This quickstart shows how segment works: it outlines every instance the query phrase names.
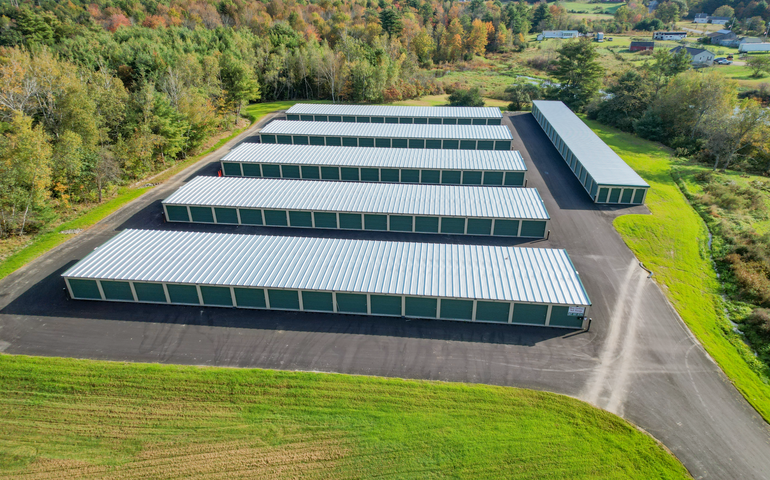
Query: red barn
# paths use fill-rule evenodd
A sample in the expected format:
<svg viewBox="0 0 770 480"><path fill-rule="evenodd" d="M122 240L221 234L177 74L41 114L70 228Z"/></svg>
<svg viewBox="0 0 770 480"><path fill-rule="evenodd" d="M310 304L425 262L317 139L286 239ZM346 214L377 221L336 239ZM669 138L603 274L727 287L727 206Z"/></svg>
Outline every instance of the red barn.
<svg viewBox="0 0 770 480"><path fill-rule="evenodd" d="M632 52L638 51L653 50L655 45L654 42L633 42L633 40L630 44L629 50Z"/></svg>

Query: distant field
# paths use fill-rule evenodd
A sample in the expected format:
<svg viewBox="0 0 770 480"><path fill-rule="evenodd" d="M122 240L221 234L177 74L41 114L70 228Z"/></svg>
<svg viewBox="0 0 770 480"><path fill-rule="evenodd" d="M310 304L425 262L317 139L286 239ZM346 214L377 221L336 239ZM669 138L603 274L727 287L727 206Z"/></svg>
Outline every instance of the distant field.
<svg viewBox="0 0 770 480"><path fill-rule="evenodd" d="M559 2L557 3L569 12L590 13L607 13L605 14L613 15L619 7L625 4L626 2L589 3L587 2Z"/></svg>
<svg viewBox="0 0 770 480"><path fill-rule="evenodd" d="M688 478L685 468L655 441L616 416L569 397L513 388L311 373L134 364L0 355L0 477L51 478L304 478L499 479Z"/></svg>

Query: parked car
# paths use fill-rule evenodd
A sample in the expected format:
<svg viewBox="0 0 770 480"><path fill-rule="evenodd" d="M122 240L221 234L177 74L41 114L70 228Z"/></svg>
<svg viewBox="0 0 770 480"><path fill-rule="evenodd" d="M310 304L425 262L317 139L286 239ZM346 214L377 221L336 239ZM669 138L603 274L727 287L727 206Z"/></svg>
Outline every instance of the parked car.
<svg viewBox="0 0 770 480"><path fill-rule="evenodd" d="M613 38L612 37L608 37L607 40L608 42L612 42L613 40Z"/></svg>
<svg viewBox="0 0 770 480"><path fill-rule="evenodd" d="M734 63L726 58L716 58L714 61L714 63L721 65L729 65Z"/></svg>

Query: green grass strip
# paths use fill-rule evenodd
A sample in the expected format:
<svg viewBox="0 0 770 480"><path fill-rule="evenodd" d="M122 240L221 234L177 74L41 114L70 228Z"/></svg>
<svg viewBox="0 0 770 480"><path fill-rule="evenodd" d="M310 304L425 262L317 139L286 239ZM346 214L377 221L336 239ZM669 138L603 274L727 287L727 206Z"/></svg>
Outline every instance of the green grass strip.
<svg viewBox="0 0 770 480"><path fill-rule="evenodd" d="M615 227L640 261L655 273L654 277L683 320L737 388L766 421L770 421L770 387L764 374L764 368L724 315L724 304L720 298L721 287L711 262L708 247L708 233L705 223L687 201L671 175L673 161L670 150L656 144L602 125L597 122L586 120L587 124L614 150L651 185L646 203L653 215L627 215L617 218L614 223Z"/></svg>
<svg viewBox="0 0 770 480"><path fill-rule="evenodd" d="M492 479L677 479L688 478L685 468L655 441L619 417L566 396L515 388L342 375L263 370L191 367L0 355L0 476L50 476L72 478L114 477L173 478L315 478Z"/></svg>

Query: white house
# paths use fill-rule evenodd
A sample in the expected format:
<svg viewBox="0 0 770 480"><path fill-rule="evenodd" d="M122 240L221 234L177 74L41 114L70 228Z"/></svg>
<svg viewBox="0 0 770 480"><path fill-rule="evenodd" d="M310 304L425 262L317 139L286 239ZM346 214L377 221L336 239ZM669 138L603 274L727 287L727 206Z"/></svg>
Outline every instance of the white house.
<svg viewBox="0 0 770 480"><path fill-rule="evenodd" d="M704 24L708 23L709 17L709 15L704 13L699 13L695 15L693 22L696 23Z"/></svg>
<svg viewBox="0 0 770 480"><path fill-rule="evenodd" d="M681 40L687 37L687 32L664 32L654 32L653 40Z"/></svg>
<svg viewBox="0 0 770 480"><path fill-rule="evenodd" d="M579 37L579 32L576 30L558 30L556 31L544 31L537 36L537 41L541 41L545 39L553 38L562 39L566 39L575 38Z"/></svg>
<svg viewBox="0 0 770 480"><path fill-rule="evenodd" d="M770 51L770 43L742 43L739 47L739 53L758 52L766 52Z"/></svg>
<svg viewBox="0 0 770 480"><path fill-rule="evenodd" d="M695 66L708 66L712 65L715 57L713 53L707 50L698 48L677 46L669 51L672 53L676 53L683 49L684 49L690 54L692 58L691 63Z"/></svg>
<svg viewBox="0 0 770 480"><path fill-rule="evenodd" d="M714 24L723 25L727 24L730 19L729 17L710 17L710 23Z"/></svg>

